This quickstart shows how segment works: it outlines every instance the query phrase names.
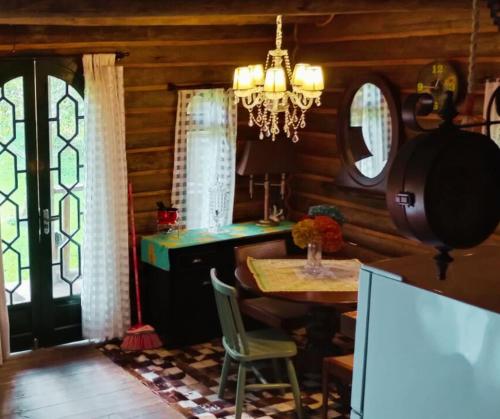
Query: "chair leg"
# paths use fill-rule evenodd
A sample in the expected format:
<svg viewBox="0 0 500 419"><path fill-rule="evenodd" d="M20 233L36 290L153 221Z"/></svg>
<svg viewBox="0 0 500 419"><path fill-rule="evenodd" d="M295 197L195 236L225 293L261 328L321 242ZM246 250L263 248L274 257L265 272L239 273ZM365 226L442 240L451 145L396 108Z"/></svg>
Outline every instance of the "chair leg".
<svg viewBox="0 0 500 419"><path fill-rule="evenodd" d="M322 419L327 419L328 415L329 390L328 385L328 377L327 366L323 365L322 380L322 393L323 397L322 406L322 411L321 415Z"/></svg>
<svg viewBox="0 0 500 419"><path fill-rule="evenodd" d="M334 384L336 384L338 393L339 393L341 406L340 411L345 414L349 412L350 410L351 399L350 388L349 384L344 383L340 381L338 381Z"/></svg>
<svg viewBox="0 0 500 419"><path fill-rule="evenodd" d="M220 381L219 389L218 393L218 397L222 399L223 398L228 376L229 370L231 363L231 359L228 353L226 351L225 355L221 374Z"/></svg>
<svg viewBox="0 0 500 419"><path fill-rule="evenodd" d="M296 406L297 415L298 419L303 419L303 416L301 400L300 390L295 370L292 360L289 358L285 358L287 369L289 379L292 389Z"/></svg>
<svg viewBox="0 0 500 419"><path fill-rule="evenodd" d="M241 419L243 409L245 393L246 373L246 365L242 361L239 366L237 385L236 404L235 415L235 419Z"/></svg>

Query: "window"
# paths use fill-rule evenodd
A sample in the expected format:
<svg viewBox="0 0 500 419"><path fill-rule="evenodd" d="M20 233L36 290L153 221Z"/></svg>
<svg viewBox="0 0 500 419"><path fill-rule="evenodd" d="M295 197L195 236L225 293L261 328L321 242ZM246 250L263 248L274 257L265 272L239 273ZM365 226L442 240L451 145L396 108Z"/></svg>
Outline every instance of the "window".
<svg viewBox="0 0 500 419"><path fill-rule="evenodd" d="M234 194L236 138L236 108L232 94L221 89L203 89L205 90L183 91L179 92L176 138L176 163L174 171L173 204L180 210L180 218L187 229L212 228L232 223L232 217Z"/></svg>

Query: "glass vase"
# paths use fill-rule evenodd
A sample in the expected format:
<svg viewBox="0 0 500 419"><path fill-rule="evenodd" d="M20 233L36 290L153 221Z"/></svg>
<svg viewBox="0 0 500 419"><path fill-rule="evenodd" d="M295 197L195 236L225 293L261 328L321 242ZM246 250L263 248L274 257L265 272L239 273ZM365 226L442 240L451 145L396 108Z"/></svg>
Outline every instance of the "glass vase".
<svg viewBox="0 0 500 419"><path fill-rule="evenodd" d="M304 272L311 275L317 275L323 272L322 259L322 247L321 242L312 242L308 244L307 251L307 261L304 267Z"/></svg>
<svg viewBox="0 0 500 419"><path fill-rule="evenodd" d="M227 215L229 204L229 193L226 186L221 182L217 182L209 188L209 227L208 229L210 233L218 234L224 232L223 228Z"/></svg>

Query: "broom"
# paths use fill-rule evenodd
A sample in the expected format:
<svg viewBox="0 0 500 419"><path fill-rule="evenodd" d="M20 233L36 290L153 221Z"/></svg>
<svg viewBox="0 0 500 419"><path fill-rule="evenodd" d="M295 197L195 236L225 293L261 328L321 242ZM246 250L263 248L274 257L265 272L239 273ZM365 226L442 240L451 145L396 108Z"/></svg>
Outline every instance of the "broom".
<svg viewBox="0 0 500 419"><path fill-rule="evenodd" d="M137 319L138 323L129 328L121 345L121 349L129 351L134 351L150 349L155 349L162 346L162 342L152 326L148 325L142 323L142 312L140 294L137 249L137 243L135 227L135 220L133 204L132 187L131 183L128 184L128 194L130 226L132 237L133 263L137 314Z"/></svg>

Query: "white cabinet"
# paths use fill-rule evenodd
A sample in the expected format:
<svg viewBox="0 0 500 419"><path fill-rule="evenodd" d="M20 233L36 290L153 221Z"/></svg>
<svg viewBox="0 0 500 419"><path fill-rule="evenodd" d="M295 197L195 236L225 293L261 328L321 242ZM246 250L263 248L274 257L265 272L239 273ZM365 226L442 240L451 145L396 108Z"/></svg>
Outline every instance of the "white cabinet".
<svg viewBox="0 0 500 419"><path fill-rule="evenodd" d="M356 336L351 418L376 419L485 419L500 418L500 247L486 246L470 252L457 253L444 282L437 279L432 255L401 258L377 263L374 267L364 266L361 271Z"/></svg>

